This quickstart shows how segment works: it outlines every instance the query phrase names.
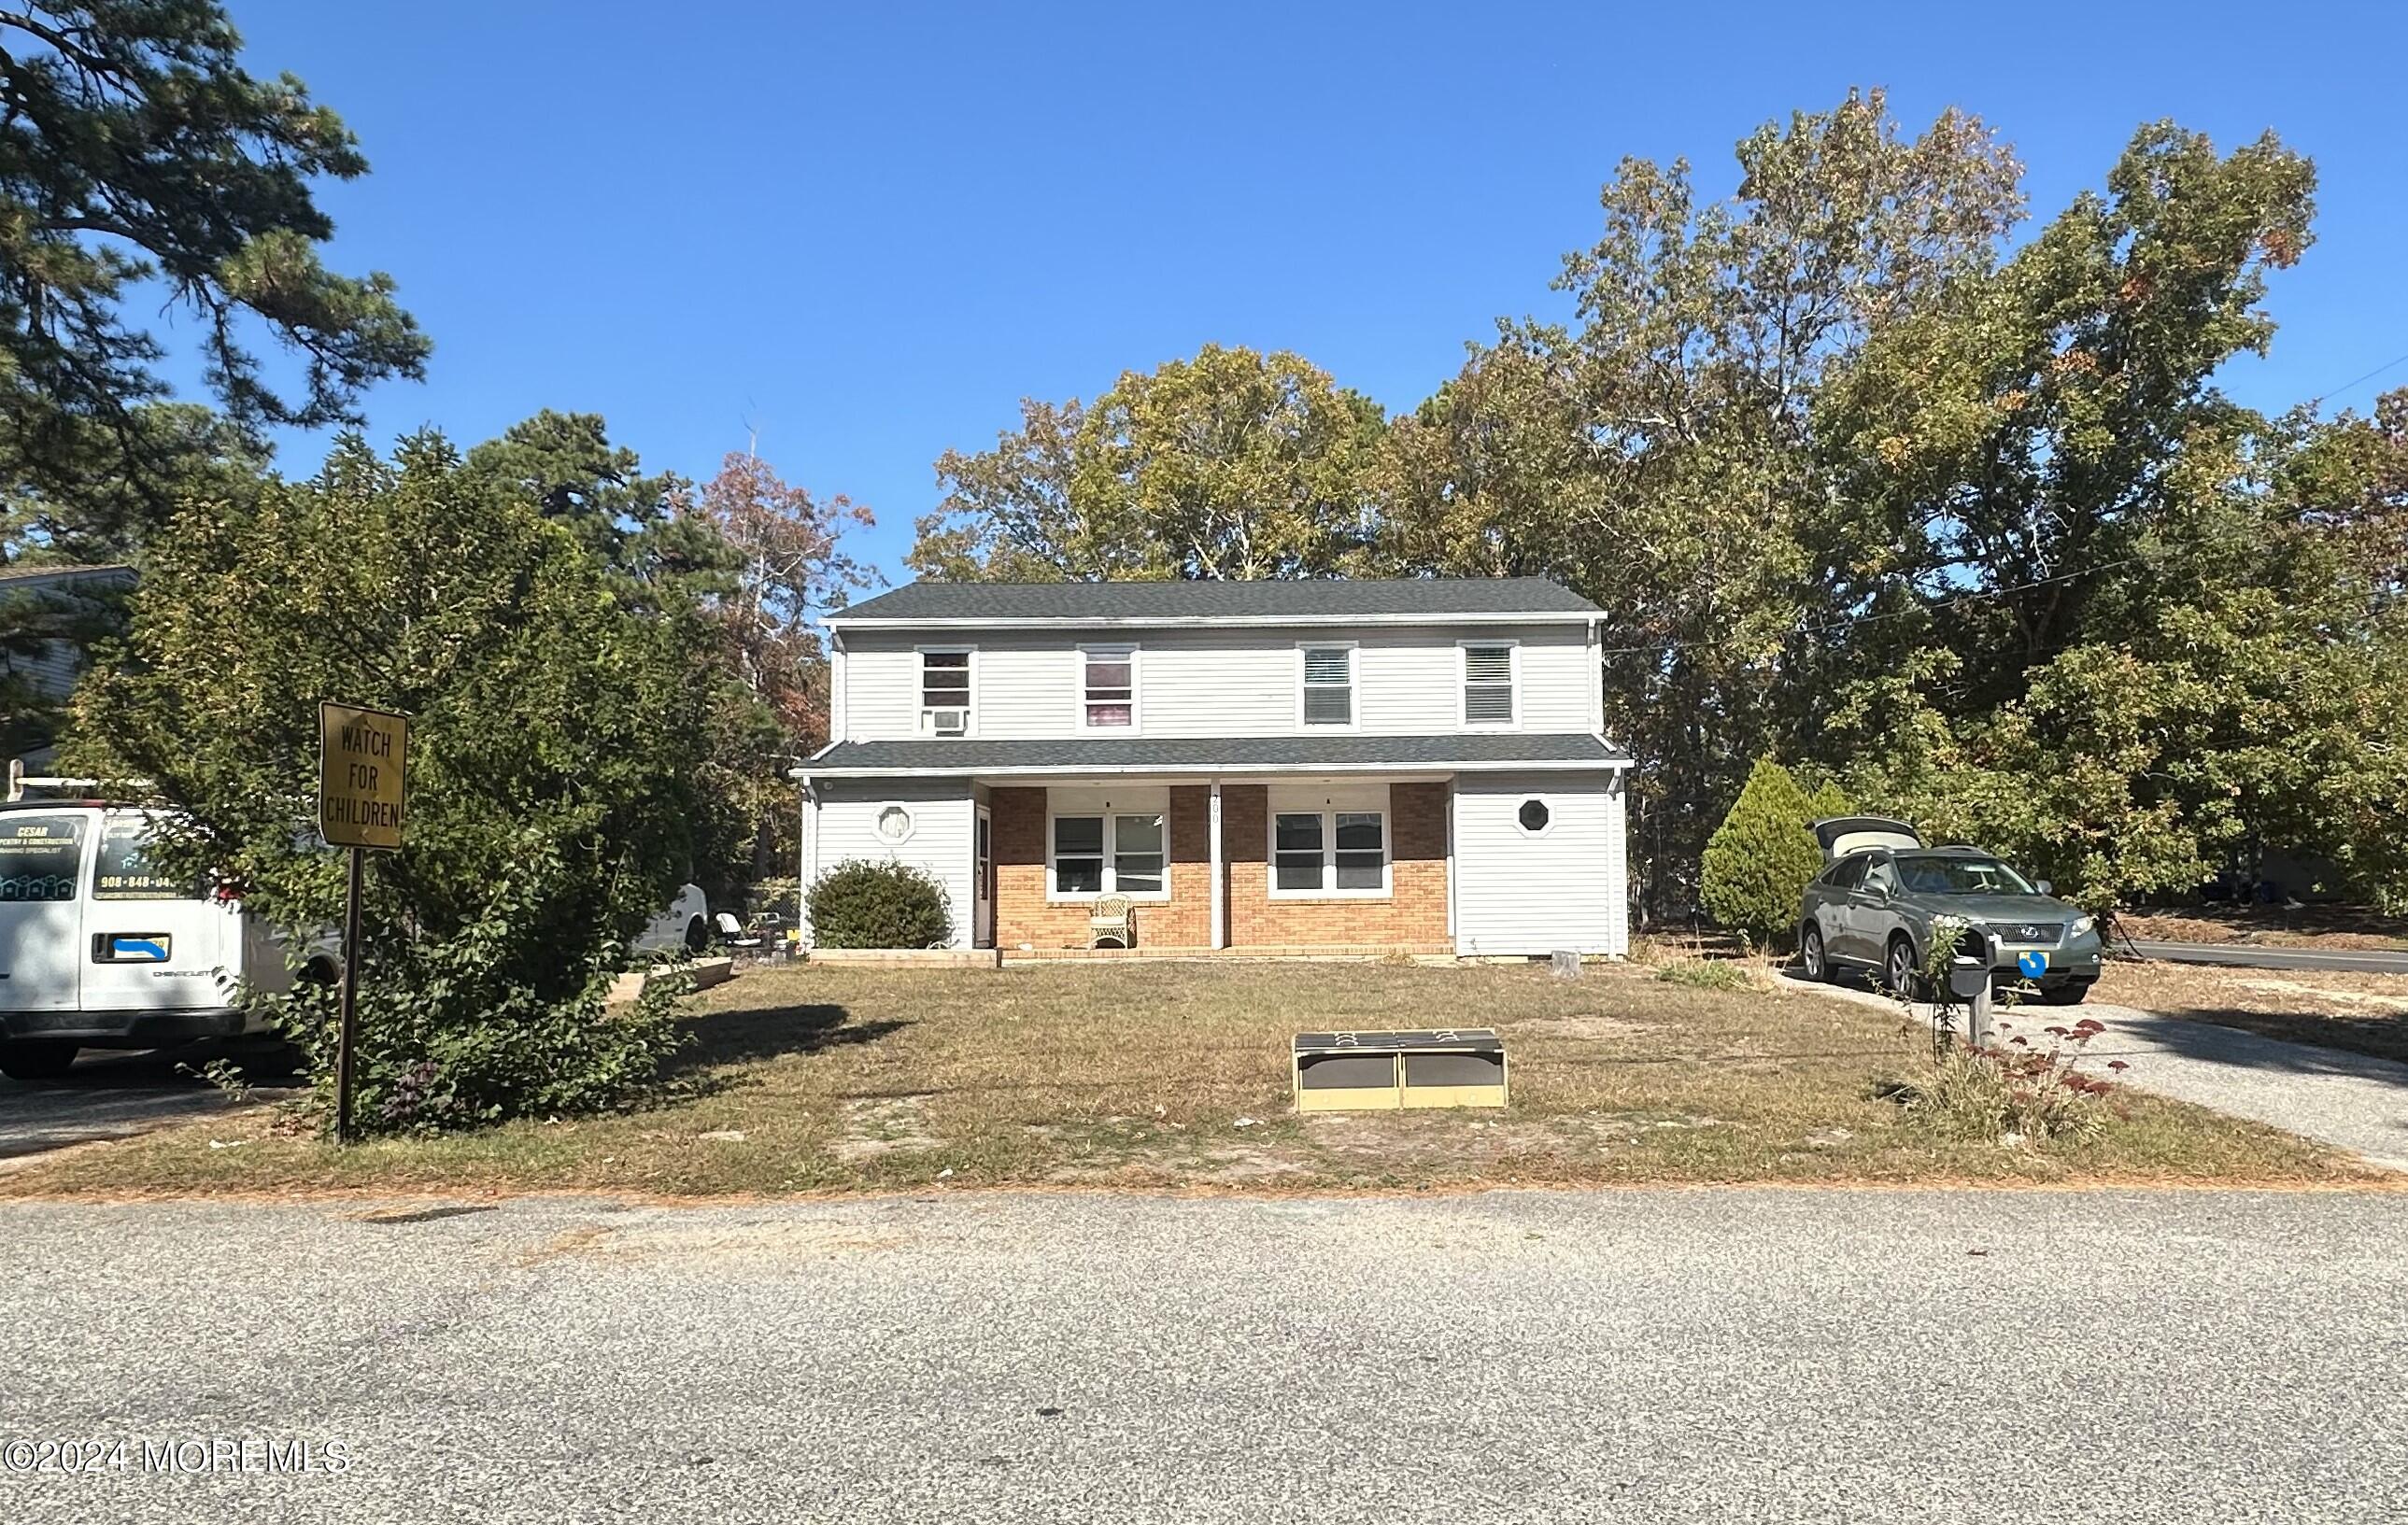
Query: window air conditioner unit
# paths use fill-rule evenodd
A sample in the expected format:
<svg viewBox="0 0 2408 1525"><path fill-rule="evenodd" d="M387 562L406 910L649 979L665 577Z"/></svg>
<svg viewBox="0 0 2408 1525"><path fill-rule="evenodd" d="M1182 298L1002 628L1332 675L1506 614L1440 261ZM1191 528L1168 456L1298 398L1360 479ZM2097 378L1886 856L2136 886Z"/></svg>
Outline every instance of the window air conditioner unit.
<svg viewBox="0 0 2408 1525"><path fill-rule="evenodd" d="M928 728L934 734L939 735L963 735L967 731L968 711L963 708L943 708L927 711Z"/></svg>

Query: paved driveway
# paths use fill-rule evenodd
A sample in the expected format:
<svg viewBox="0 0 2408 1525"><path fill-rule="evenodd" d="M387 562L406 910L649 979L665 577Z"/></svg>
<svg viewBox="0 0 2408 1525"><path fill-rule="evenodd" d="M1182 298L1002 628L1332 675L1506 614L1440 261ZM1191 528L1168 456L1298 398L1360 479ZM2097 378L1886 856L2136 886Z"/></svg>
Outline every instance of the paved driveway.
<svg viewBox="0 0 2408 1525"><path fill-rule="evenodd" d="M2002 1018L2040 1043L2044 1027L2096 1017L2108 1030L2084 1048L2084 1067L2100 1071L2113 1060L2129 1066L2114 1077L2138 1088L2261 1122L2351 1150L2379 1165L2408 1172L2408 1064L2339 1050L2272 1039L2247 1032L2103 1003L2088 1002L2075 1008L2028 1006ZM1797 989L1896 1011L1894 998L1849 985L1817 984L1783 973L1781 982ZM1930 1021L1931 1005L1918 1003L1914 1008L1919 1020Z"/></svg>
<svg viewBox="0 0 2408 1525"><path fill-rule="evenodd" d="M2396 1518L2407 1482L2408 1194L1706 1190L1293 1201L976 1195L681 1210L564 1199L452 1208L419 1202L365 1222L356 1204L0 1204L0 1279L15 1290L0 1333L0 1435L185 1438L184 1458L226 1457L214 1475L147 1475L139 1448L87 1475L0 1473L0 1517L14 1522L798 1520L1020 1522L1812 1521L2367 1521ZM265 1444L304 1441L343 1444L344 1472L266 1473Z"/></svg>
<svg viewBox="0 0 2408 1525"><path fill-rule="evenodd" d="M195 1076L178 1071L180 1056L171 1054L86 1052L65 1076L54 1081L22 1082L0 1076L0 1170L37 1153L79 1143L130 1136L184 1118L227 1110L226 1095Z"/></svg>

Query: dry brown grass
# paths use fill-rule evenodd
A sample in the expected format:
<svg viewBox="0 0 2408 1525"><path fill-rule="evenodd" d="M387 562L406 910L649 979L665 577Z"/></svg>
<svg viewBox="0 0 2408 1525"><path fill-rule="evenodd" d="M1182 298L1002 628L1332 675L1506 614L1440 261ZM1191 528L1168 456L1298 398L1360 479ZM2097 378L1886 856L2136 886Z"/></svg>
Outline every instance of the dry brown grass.
<svg viewBox="0 0 2408 1525"><path fill-rule="evenodd" d="M2166 963L2114 962L2105 967L2093 998L2171 1016L2243 1029L2272 1037L2408 1062L2408 976L2319 971L2259 970Z"/></svg>
<svg viewBox="0 0 2408 1525"><path fill-rule="evenodd" d="M2234 943L2338 949L2408 949L2408 918L2386 917L2360 906L2312 905L2289 912L2279 906L2245 905L2118 912L2117 924L2133 938L2190 943Z"/></svg>
<svg viewBox="0 0 2408 1525"><path fill-rule="evenodd" d="M639 1114L336 1149L275 1134L265 1113L224 1118L69 1156L0 1178L0 1192L601 1190L680 1196L1012 1184L1236 1190L1445 1188L1512 1183L1823 1181L2357 1181L2370 1173L2331 1151L2280 1133L2144 1096L2119 1097L2113 1125L2082 1145L2013 1147L1940 1136L1874 1093L1874 1082L1913 1070L1916 1048L1888 1013L1785 991L1710 990L1662 980L1646 967L1593 966L1575 982L1533 968L1314 964L1135 963L979 972L797 967L757 971L708 994L693 1022L700 1095ZM1513 1104L1504 1111L1295 1116L1287 1095L1287 1039L1299 1029L1482 1025L1499 1028L1511 1053Z"/></svg>

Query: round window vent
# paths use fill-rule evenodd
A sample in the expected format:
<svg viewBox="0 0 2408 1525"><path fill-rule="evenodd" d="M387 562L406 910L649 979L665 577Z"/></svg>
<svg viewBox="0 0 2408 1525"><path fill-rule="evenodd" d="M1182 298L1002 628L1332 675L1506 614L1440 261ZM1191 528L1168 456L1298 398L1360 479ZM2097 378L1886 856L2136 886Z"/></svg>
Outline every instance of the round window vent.
<svg viewBox="0 0 2408 1525"><path fill-rule="evenodd" d="M1551 820L1549 808L1543 801L1535 798L1524 801L1519 806L1517 818L1521 829L1526 834L1537 834L1545 831Z"/></svg>

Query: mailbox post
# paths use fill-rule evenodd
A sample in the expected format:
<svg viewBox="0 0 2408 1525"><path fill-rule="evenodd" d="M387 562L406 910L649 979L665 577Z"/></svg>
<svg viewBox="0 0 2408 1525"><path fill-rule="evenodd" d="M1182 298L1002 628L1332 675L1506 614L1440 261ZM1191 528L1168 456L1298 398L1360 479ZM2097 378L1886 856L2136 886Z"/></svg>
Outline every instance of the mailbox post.
<svg viewBox="0 0 2408 1525"><path fill-rule="evenodd" d="M1997 957L1997 947L1990 933L1977 932L1970 934L1978 952L1969 955L1966 941L1960 939L1952 957L1949 975L1950 992L1968 1005L1967 1040L1976 1050L1988 1047L1992 1034L1992 972Z"/></svg>

